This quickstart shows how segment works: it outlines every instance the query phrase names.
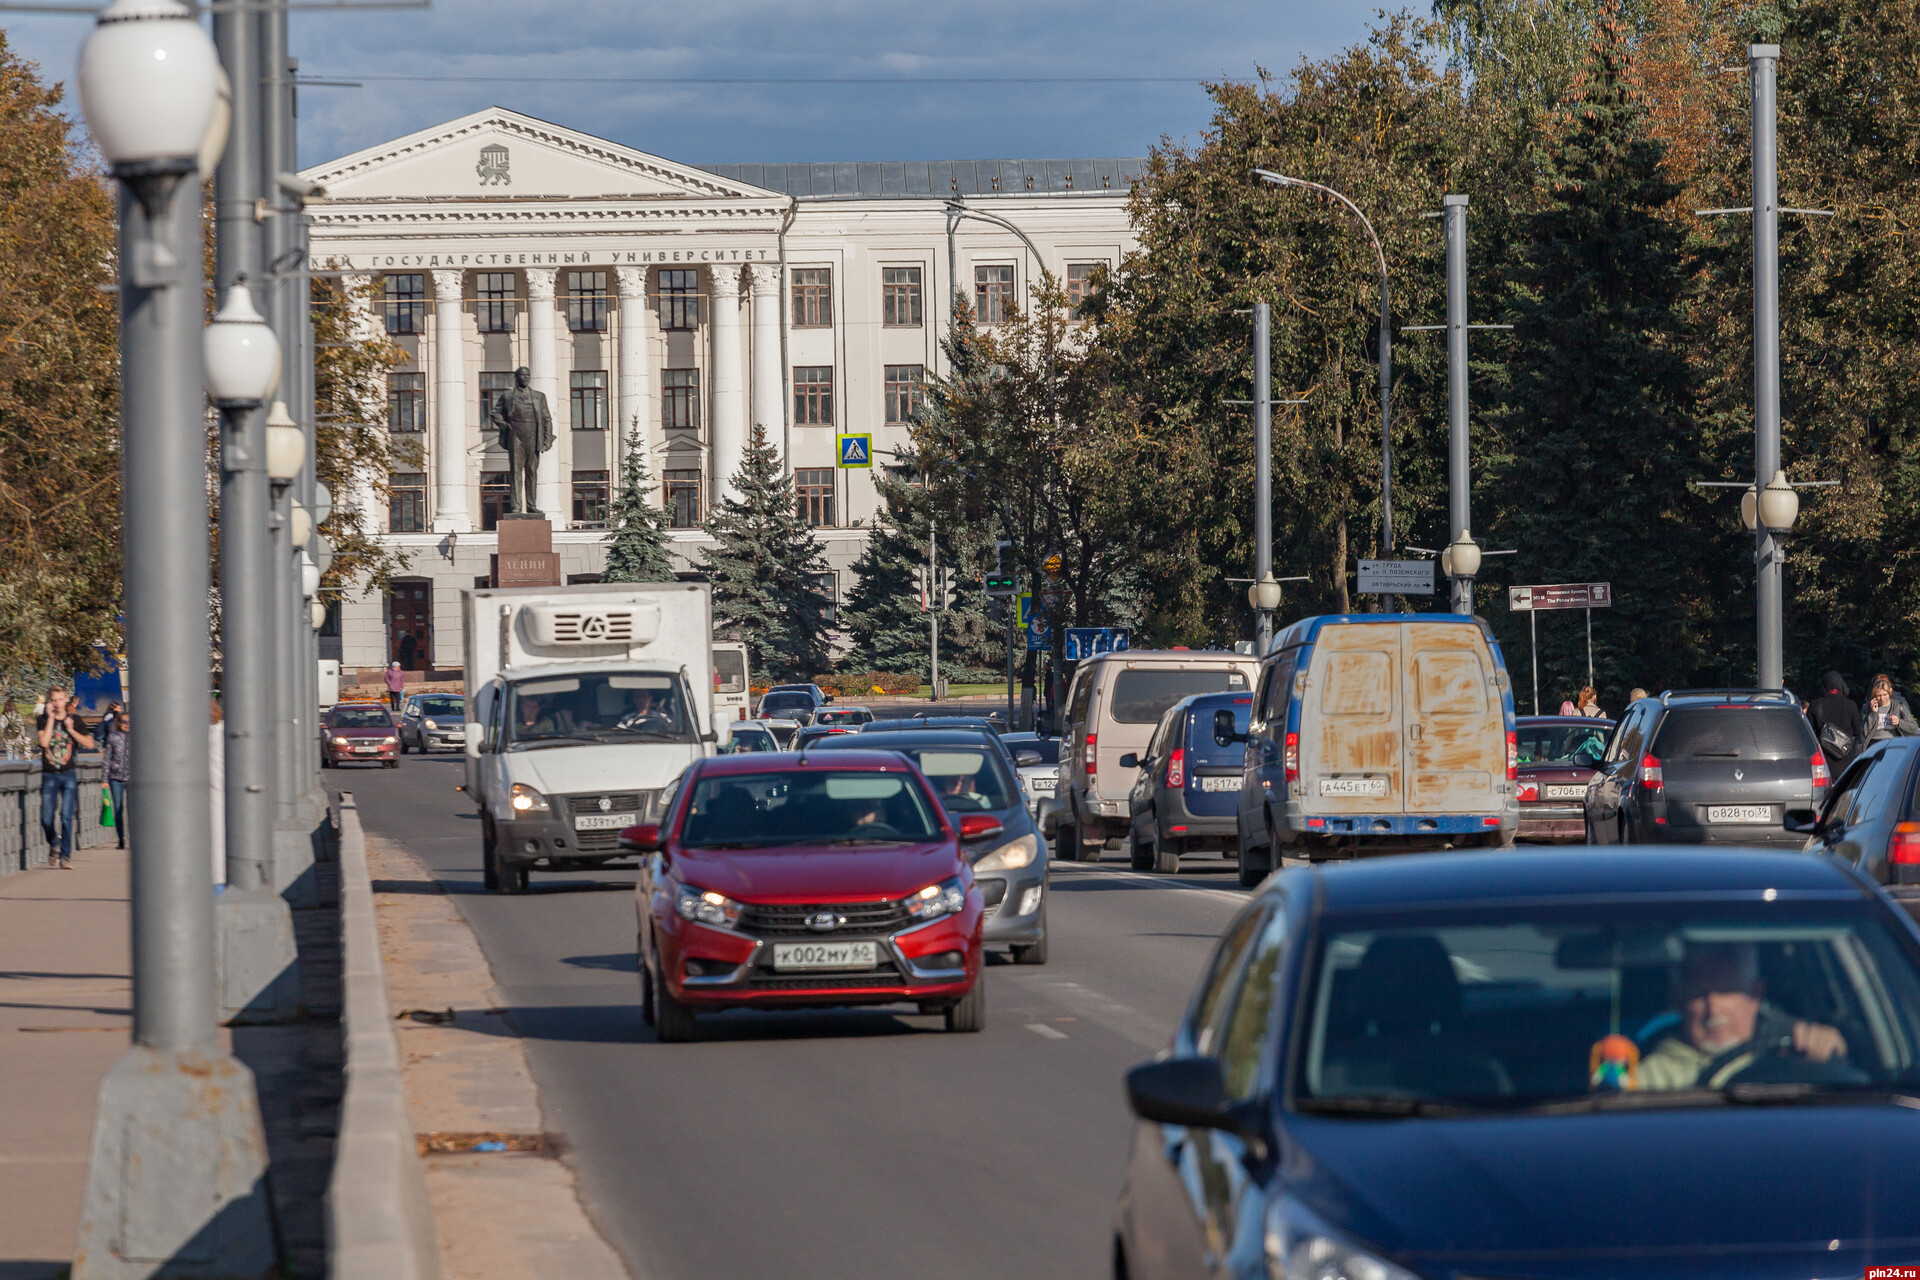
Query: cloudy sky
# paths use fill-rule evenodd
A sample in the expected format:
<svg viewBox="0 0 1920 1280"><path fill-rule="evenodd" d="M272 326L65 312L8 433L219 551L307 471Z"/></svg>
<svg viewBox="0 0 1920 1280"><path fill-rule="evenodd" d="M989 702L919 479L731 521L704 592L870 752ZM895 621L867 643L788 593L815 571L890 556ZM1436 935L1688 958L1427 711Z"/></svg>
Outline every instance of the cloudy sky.
<svg viewBox="0 0 1920 1280"><path fill-rule="evenodd" d="M291 38L304 75L364 81L361 88L310 88L301 94L301 160L310 165L495 103L687 163L725 162L1138 156L1163 134L1191 138L1208 120L1200 78L1250 77L1258 64L1279 71L1362 40L1378 0L726 0L435 0L432 7L294 15ZM0 13L10 44L54 78L68 79L89 19Z"/></svg>

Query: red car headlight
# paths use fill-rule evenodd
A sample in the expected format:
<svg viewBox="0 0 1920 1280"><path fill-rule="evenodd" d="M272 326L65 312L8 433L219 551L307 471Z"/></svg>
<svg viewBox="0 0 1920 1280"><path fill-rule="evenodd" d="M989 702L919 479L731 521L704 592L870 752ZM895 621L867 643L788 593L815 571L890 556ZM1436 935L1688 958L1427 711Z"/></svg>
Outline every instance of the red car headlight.
<svg viewBox="0 0 1920 1280"><path fill-rule="evenodd" d="M957 914L965 907L966 892L957 876L935 885L929 885L906 899L904 905L910 917L920 921L929 921L948 914Z"/></svg>

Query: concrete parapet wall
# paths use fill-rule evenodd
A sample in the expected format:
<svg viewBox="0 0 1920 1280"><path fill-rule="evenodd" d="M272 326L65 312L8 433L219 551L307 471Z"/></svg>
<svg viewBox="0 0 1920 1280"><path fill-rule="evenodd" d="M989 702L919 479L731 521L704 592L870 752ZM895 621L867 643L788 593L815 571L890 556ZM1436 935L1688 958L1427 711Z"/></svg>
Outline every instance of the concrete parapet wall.
<svg viewBox="0 0 1920 1280"><path fill-rule="evenodd" d="M48 847L40 822L40 764L36 761L0 761L0 877L48 864ZM110 837L110 830L100 826L100 788L102 784L102 766L98 759L83 758L74 763L79 780L78 822L75 833L75 848L88 848Z"/></svg>

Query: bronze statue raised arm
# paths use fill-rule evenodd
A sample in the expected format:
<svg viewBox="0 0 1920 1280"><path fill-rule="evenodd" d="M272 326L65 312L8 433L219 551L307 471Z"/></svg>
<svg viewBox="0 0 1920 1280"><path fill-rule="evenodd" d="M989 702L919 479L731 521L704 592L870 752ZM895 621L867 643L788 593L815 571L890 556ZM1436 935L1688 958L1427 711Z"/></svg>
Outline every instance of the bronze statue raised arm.
<svg viewBox="0 0 1920 1280"><path fill-rule="evenodd" d="M541 515L536 505L539 456L554 445L554 434L551 416L545 394L530 388L530 370L523 365L515 371L515 387L495 397L490 423L500 434L500 445L507 454L511 481L508 513Z"/></svg>

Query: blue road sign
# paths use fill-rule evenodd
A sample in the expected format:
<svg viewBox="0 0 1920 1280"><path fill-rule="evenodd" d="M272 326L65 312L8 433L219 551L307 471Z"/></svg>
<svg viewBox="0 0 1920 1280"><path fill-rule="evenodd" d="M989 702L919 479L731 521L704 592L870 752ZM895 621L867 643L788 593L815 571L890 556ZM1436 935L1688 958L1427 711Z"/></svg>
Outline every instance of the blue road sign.
<svg viewBox="0 0 1920 1280"><path fill-rule="evenodd" d="M1101 653L1125 651L1129 648L1129 630L1122 628L1068 628L1066 632L1065 655L1066 660L1081 660Z"/></svg>
<svg viewBox="0 0 1920 1280"><path fill-rule="evenodd" d="M858 434L837 436L837 465L841 468L871 468L872 464L871 434Z"/></svg>
<svg viewBox="0 0 1920 1280"><path fill-rule="evenodd" d="M1033 597L1032 592L1022 592L1017 595L1018 607L1018 626L1027 627L1034 618Z"/></svg>

